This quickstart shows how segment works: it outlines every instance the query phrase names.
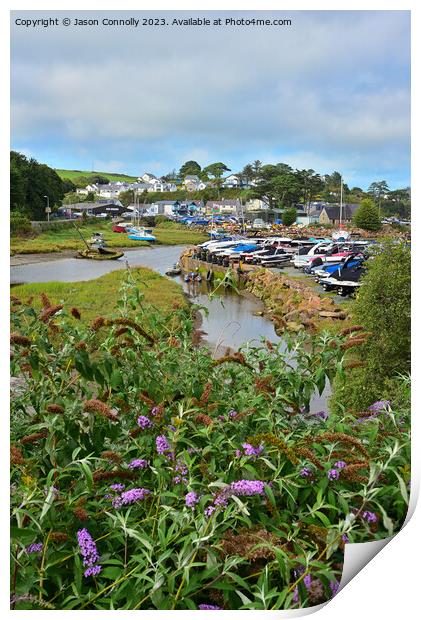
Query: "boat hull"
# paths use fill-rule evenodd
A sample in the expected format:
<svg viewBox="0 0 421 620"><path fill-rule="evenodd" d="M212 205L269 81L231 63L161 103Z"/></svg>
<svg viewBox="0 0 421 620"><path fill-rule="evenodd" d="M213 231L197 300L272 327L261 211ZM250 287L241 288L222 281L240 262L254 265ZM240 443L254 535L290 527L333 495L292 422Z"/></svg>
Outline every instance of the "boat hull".
<svg viewBox="0 0 421 620"><path fill-rule="evenodd" d="M147 241L151 242L156 241L156 238L153 236L149 235L145 235L129 234L128 237L128 239L132 240L143 241Z"/></svg>
<svg viewBox="0 0 421 620"><path fill-rule="evenodd" d="M124 252L118 251L113 252L113 251L101 249L103 250L100 252L93 250L82 250L77 253L76 258L84 259L101 260L116 260L124 256Z"/></svg>

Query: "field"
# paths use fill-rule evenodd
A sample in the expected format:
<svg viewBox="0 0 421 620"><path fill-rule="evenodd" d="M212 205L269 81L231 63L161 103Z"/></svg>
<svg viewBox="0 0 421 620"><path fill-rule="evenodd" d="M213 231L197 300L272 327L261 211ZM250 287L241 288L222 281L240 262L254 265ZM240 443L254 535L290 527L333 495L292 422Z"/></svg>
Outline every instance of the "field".
<svg viewBox="0 0 421 620"><path fill-rule="evenodd" d="M129 182L137 180L137 177L127 175L119 173L113 173L93 171L67 170L63 169L55 169L55 171L62 179L66 178L72 181L77 178L83 176L88 176L99 175L107 178L111 181L127 181Z"/></svg>
<svg viewBox="0 0 421 620"><path fill-rule="evenodd" d="M41 294L45 293L52 304L63 304L69 311L71 307L76 307L80 312L82 322L87 323L99 315L108 317L117 310L118 293L122 283L126 270L122 269L109 273L94 280L75 282L55 282L26 284L13 287L12 294L23 302L34 296L33 307L38 310L41 308ZM144 300L146 304L151 305L163 312L169 312L175 302L182 307L186 307L187 303L181 288L174 282L147 268L136 268L131 270L134 276L142 283L140 287L144 294ZM95 295L91 294L94 289Z"/></svg>
<svg viewBox="0 0 421 620"><path fill-rule="evenodd" d="M49 253L65 250L79 250L85 246L74 228L64 227L60 230L44 231L34 238L12 237L11 242L11 253L16 254ZM109 248L131 248L149 246L149 242L129 240L126 234L112 232L110 222L99 221L79 226L83 236L88 240L95 231L102 232ZM156 226L152 232L157 239L156 244L171 245L201 243L209 238L201 232L192 231L187 228L169 228Z"/></svg>

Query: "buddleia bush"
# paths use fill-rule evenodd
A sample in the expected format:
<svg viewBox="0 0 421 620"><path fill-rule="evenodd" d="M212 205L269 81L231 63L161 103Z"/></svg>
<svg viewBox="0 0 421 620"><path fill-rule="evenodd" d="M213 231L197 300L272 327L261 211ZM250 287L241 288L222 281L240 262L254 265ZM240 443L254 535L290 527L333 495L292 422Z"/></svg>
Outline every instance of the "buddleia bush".
<svg viewBox="0 0 421 620"><path fill-rule="evenodd" d="M11 603L13 609L288 609L313 605L331 598L339 588L345 543L377 540L397 532L405 519L408 499L409 471L408 412L384 400L357 414L330 415L310 408L311 394L323 391L327 380L343 371L344 351L351 336L297 336L278 345L263 341L216 360L192 336L194 316L177 306L169 318L144 304L140 284L129 275L122 289L117 314L112 318L99 317L86 326L78 310L52 306L44 295L42 312L12 298L11 372L20 382L20 390L14 394L11 417Z"/></svg>

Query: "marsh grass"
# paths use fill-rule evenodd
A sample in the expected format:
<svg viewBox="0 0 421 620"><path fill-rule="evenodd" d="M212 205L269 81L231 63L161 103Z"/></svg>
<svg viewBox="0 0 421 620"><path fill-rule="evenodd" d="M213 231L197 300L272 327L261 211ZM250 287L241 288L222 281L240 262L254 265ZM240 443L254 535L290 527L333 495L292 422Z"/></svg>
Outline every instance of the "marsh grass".
<svg viewBox="0 0 421 620"><path fill-rule="evenodd" d="M45 293L53 305L61 302L69 311L71 307L75 307L80 311L83 323L88 323L98 315L110 316L115 312L120 288L125 275L125 270L121 269L102 276L94 280L75 282L56 282L25 284L13 287L13 295L23 302L34 296L33 307L38 310L42 308L41 293ZM131 268L133 273L142 283L142 291L145 297L145 304L153 306L165 313L170 312L174 302L178 303L181 307L187 307L187 302L180 286L147 268Z"/></svg>
<svg viewBox="0 0 421 620"><path fill-rule="evenodd" d="M64 227L59 230L45 231L34 237L15 236L11 238L11 251L15 254L50 253L65 250L78 250L86 248L74 227ZM79 226L80 231L87 241L94 232L102 232L109 248L132 248L150 246L151 244L145 241L138 241L130 240L126 234L112 232L112 223L99 221L97 222L90 222ZM201 232L192 231L187 228L175 229L156 226L152 232L156 238L156 244L170 245L185 244L196 244L207 240L207 235Z"/></svg>

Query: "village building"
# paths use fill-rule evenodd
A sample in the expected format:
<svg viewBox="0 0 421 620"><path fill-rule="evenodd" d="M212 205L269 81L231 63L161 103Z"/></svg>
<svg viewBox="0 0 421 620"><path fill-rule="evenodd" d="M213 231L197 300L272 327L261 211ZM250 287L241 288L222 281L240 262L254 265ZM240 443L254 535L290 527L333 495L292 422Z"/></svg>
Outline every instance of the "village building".
<svg viewBox="0 0 421 620"><path fill-rule="evenodd" d="M329 224L336 225L340 223L341 214L340 213L340 209L341 209L339 205L332 205L328 206L324 206L321 211L318 220L319 223L324 224ZM354 214L359 205L357 204L343 204L342 207L342 223L351 222Z"/></svg>

